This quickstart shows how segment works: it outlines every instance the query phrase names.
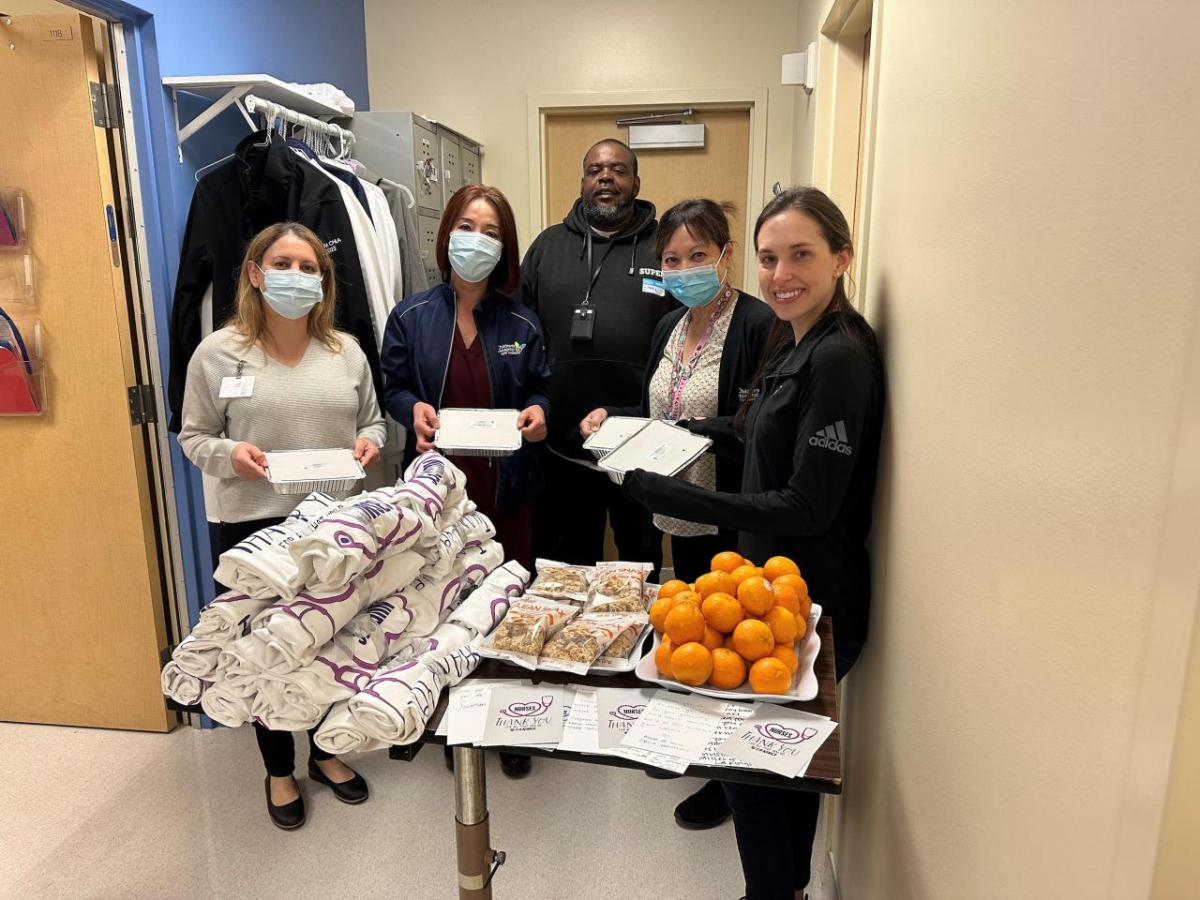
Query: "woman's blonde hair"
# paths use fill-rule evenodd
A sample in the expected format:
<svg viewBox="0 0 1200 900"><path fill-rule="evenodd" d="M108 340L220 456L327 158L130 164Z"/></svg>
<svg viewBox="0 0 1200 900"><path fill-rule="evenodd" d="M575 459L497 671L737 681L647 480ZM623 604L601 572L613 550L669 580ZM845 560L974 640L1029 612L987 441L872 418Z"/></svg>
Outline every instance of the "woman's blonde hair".
<svg viewBox="0 0 1200 900"><path fill-rule="evenodd" d="M240 270L234 316L226 324L236 330L249 347L261 343L266 333L266 317L263 307L265 301L260 292L250 281L247 264L253 261L261 270L263 260L270 247L284 235L292 235L308 244L314 250L323 285L323 299L308 315L308 334L335 353L341 350L341 339L334 326L336 303L336 280L331 256L319 238L307 227L297 222L280 222L263 229L249 243Z"/></svg>

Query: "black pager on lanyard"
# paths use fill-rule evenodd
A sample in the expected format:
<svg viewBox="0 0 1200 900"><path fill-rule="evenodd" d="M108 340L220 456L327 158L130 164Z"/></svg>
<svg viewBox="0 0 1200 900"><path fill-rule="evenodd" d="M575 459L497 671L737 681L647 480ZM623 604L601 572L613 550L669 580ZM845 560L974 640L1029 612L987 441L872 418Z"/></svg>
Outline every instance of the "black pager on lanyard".
<svg viewBox="0 0 1200 900"><path fill-rule="evenodd" d="M591 341L593 337L595 314L595 310L586 300L573 309L571 322L570 337L571 341Z"/></svg>

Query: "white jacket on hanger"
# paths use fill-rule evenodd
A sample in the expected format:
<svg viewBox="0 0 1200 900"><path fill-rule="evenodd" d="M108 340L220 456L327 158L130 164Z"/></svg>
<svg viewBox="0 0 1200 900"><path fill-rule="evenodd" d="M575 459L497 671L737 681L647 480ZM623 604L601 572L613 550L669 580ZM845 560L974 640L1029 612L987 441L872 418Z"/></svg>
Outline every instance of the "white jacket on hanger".
<svg viewBox="0 0 1200 900"><path fill-rule="evenodd" d="M386 283L391 293L393 306L404 297L403 289L402 264L399 239L387 197L379 186L363 179L359 179L368 199L370 214L377 240Z"/></svg>

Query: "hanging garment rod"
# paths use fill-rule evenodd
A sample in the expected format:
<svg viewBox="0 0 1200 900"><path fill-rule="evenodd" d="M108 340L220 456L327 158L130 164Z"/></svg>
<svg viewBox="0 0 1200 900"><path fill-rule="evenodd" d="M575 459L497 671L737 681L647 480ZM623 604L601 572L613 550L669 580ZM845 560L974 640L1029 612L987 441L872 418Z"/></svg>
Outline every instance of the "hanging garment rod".
<svg viewBox="0 0 1200 900"><path fill-rule="evenodd" d="M354 144L355 138L352 132L333 123L325 122L270 101L264 100L252 94L247 94L244 98L245 111L251 116L257 113L262 114L268 122L278 119L335 138L343 146L348 148Z"/></svg>

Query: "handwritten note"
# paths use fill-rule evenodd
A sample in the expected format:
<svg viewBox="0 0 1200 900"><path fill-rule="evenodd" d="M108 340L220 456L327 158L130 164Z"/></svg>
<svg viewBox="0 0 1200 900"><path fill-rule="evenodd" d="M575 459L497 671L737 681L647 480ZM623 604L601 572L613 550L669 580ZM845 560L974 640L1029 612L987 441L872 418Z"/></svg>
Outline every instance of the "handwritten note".
<svg viewBox="0 0 1200 900"><path fill-rule="evenodd" d="M759 768L765 769L789 777L798 777L805 773L815 753L839 724L827 718L771 704L759 704L752 715L748 718L717 748L717 752Z"/></svg>
<svg viewBox="0 0 1200 900"><path fill-rule="evenodd" d="M726 702L696 695L674 694L665 690L659 690L622 741L623 746L666 755L691 763L699 762L724 713Z"/></svg>
<svg viewBox="0 0 1200 900"><path fill-rule="evenodd" d="M482 739L492 686L489 682L470 681L461 683L450 688L447 710L443 722L446 726L447 745L468 744L478 744Z"/></svg>
<svg viewBox="0 0 1200 900"><path fill-rule="evenodd" d="M727 702L722 717L701 756L700 764L705 766L739 768L755 768L749 763L720 753L718 748L729 738L754 711L754 707L750 704L735 702Z"/></svg>
<svg viewBox="0 0 1200 900"><path fill-rule="evenodd" d="M584 753L598 753L597 704L597 690L589 688L579 688L574 695L564 726L563 737L557 748L564 751Z"/></svg>

